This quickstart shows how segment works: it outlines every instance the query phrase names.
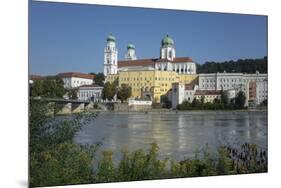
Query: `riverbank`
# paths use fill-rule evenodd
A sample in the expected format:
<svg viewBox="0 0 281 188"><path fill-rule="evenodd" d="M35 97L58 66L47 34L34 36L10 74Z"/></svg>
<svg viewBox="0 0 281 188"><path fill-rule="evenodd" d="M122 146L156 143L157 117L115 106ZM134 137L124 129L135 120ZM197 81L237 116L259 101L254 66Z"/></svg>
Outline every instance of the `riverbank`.
<svg viewBox="0 0 281 188"><path fill-rule="evenodd" d="M266 112L269 110L265 109L249 109L231 110L187 110L181 111L177 110L161 109L150 109L152 110L140 111L117 111L99 110L89 110L84 112L89 112L93 113L96 112L101 113L105 113L124 114L163 114L191 114L200 112L201 114L202 112L218 114L226 112L238 113L245 112L251 113L256 112Z"/></svg>

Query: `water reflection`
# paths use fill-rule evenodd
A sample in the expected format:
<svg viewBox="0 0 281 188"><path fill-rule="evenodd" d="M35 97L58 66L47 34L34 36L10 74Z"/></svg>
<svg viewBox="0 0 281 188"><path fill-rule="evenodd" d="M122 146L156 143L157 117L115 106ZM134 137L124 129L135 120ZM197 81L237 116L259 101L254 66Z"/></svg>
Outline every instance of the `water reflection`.
<svg viewBox="0 0 281 188"><path fill-rule="evenodd" d="M83 129L75 136L75 142L84 144L88 143L92 144L101 141L103 142L102 149L110 149L114 151L119 151L125 148L131 151L142 148L147 149L150 143L155 142L159 145L161 157L172 157L179 160L185 157L193 156L195 151L201 149L208 143L210 151L214 151L218 146L226 144L238 146L245 142L255 143L267 149L267 112L261 112L254 113L244 112L188 112L190 113L164 114L126 113L101 113L98 118L83 127Z"/></svg>

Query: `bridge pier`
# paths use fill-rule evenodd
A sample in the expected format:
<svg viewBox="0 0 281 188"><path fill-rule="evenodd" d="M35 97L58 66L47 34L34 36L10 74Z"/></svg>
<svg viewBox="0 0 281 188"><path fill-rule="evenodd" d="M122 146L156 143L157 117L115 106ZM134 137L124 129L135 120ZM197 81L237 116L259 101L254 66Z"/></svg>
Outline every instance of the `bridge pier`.
<svg viewBox="0 0 281 188"><path fill-rule="evenodd" d="M83 104L85 105L85 110L92 109L94 108L94 102L91 101L91 102Z"/></svg>
<svg viewBox="0 0 281 188"><path fill-rule="evenodd" d="M55 114L59 115L66 114L70 114L71 112L72 107L72 103L55 103Z"/></svg>
<svg viewBox="0 0 281 188"><path fill-rule="evenodd" d="M72 107L71 110L73 113L77 113L82 112L85 110L85 103L72 103Z"/></svg>

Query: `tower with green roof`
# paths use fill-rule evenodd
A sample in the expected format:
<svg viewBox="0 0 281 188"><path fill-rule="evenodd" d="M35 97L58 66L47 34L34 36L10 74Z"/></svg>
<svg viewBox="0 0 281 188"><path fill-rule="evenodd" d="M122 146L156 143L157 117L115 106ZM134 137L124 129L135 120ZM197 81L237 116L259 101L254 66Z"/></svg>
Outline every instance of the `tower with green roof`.
<svg viewBox="0 0 281 188"><path fill-rule="evenodd" d="M104 50L104 75L106 76L110 74L117 74L118 64L117 66L118 60L118 51L116 47L116 40L115 36L111 33L107 36L106 42L106 46Z"/></svg>
<svg viewBox="0 0 281 188"><path fill-rule="evenodd" d="M160 56L161 59L166 59L172 61L175 57L176 53L175 52L174 41L168 34L162 39L161 43Z"/></svg>
<svg viewBox="0 0 281 188"><path fill-rule="evenodd" d="M135 45L134 44L130 42L127 46L127 52L125 56L125 59L128 60L136 60L137 59L136 56L135 49Z"/></svg>

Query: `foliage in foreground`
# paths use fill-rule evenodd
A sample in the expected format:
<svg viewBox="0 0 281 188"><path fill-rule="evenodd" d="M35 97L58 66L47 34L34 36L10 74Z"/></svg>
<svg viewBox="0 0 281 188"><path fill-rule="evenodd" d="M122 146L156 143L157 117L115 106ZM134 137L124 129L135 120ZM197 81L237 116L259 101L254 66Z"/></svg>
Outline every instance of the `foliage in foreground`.
<svg viewBox="0 0 281 188"><path fill-rule="evenodd" d="M92 165L94 160L94 156L99 144L95 145L83 146L76 144L72 142L74 136L81 128L82 124L90 120L96 116L96 114L83 115L77 114L74 118L67 120L60 120L52 118L48 114L48 104L42 102L30 100L30 120L29 124L30 128L30 136L29 149L30 165L29 182L31 187L38 186L50 186L54 185L77 184L93 182L93 174Z"/></svg>
<svg viewBox="0 0 281 188"><path fill-rule="evenodd" d="M245 143L241 148L237 149L225 146L219 148L217 152L212 154L208 151L208 146L202 152L195 154L195 156L181 161L177 161L170 159L159 159L159 149L156 143L151 144L151 148L146 152L142 149L131 152L123 151L121 160L114 164L112 151L103 151L101 159L97 160L96 157L99 145L88 145L84 146L72 143L73 138L76 132L80 130L83 124L96 115L91 114L90 117L78 116L72 119L60 121L55 121L45 114L46 106L43 102L31 101L30 107L31 111L30 116L30 187L74 184L93 183L123 181L187 177L205 176L235 174L250 173L267 172L267 154L265 150L259 148L255 145Z"/></svg>
<svg viewBox="0 0 281 188"><path fill-rule="evenodd" d="M252 144L243 144L240 150L229 147L220 147L216 154L210 154L207 147L202 153L197 154L192 158L186 159L179 162L169 159L159 159L158 154L159 147L155 143L151 145L150 150L146 153L142 150L137 150L128 154L127 150L123 152L123 156L120 162L115 166L113 165L112 156L113 153L109 151L103 153L103 158L98 163L98 167L94 182L103 182L126 181L157 179L169 178L190 177L224 175L248 173L252 173L267 172L267 156L265 151L257 148L257 146Z"/></svg>

